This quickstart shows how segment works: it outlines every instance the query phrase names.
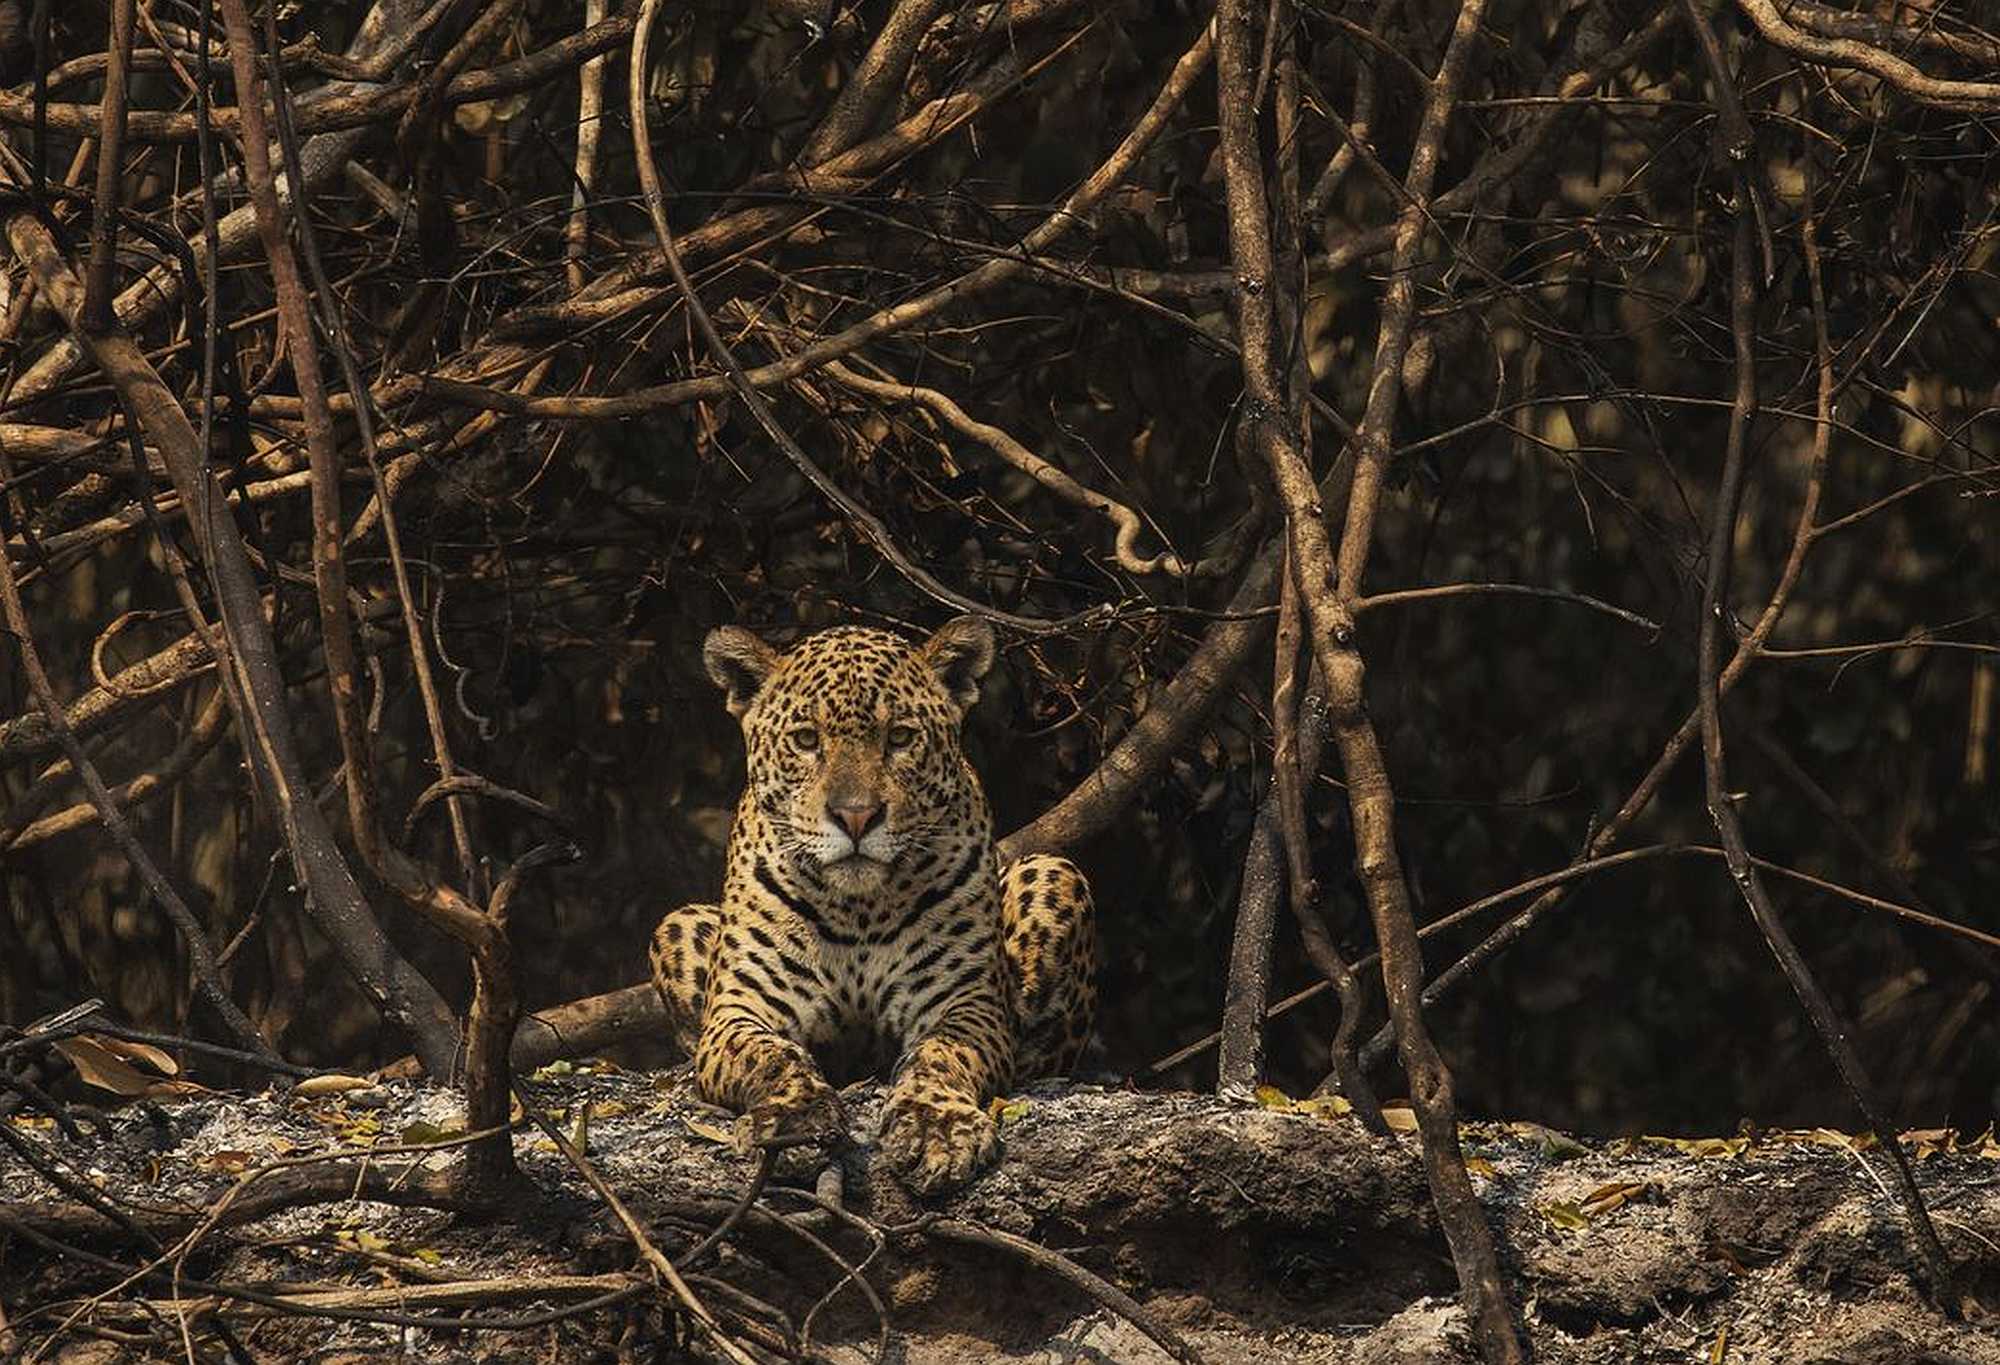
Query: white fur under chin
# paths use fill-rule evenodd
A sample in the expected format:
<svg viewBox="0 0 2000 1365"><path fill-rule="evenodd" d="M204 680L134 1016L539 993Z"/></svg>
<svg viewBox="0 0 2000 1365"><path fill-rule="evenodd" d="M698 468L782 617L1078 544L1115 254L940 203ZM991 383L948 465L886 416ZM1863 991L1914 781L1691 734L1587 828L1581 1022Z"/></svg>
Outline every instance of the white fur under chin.
<svg viewBox="0 0 2000 1365"><path fill-rule="evenodd" d="M874 891L886 881L889 873L889 865L864 856L848 856L837 861L823 864L820 873L835 891L850 895Z"/></svg>

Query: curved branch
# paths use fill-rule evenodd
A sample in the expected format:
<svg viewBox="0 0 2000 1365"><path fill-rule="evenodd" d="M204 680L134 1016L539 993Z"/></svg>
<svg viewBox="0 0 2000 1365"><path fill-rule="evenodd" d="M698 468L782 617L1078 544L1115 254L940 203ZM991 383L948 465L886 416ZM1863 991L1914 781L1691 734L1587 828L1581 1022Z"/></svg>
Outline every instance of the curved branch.
<svg viewBox="0 0 2000 1365"><path fill-rule="evenodd" d="M1821 64L1860 71L1877 77L1913 100L1938 107L1969 112L2000 111L2000 83L1934 77L1891 53L1859 39L1810 33L1789 23L1772 0L1736 0L1740 8L1766 41L1796 56Z"/></svg>
<svg viewBox="0 0 2000 1365"><path fill-rule="evenodd" d="M1734 362L1734 384L1722 466L1714 495L1707 550L1708 574L1701 601L1697 656L1697 702L1706 805L1725 852L1730 875L1763 938L1818 1034L1852 1101L1875 1132L1893 1132L1870 1079L1841 1019L1781 920L1751 858L1736 794L1730 791L1722 707L1720 647L1729 616L1728 597L1746 469L1746 449L1759 398L1755 348L1759 291L1751 260L1757 225L1747 203L1739 203L1734 216L1729 295ZM1896 1193L1927 1272L1934 1301L1955 1311L1955 1274L1900 1143L1884 1144ZM1744 165L1735 176L1739 200L1748 200L1754 166ZM1810 212L1803 228L1808 251L1813 251ZM1815 315L1825 315L1815 278Z"/></svg>
<svg viewBox="0 0 2000 1365"><path fill-rule="evenodd" d="M646 0L633 40L630 67L630 104L638 177L661 251L708 349L725 369L727 383L741 398L765 432L810 484L838 509L854 529L911 585L938 602L1033 635L1060 632L1104 615L1099 608L1056 620L1018 615L984 604L947 586L914 561L873 511L842 489L803 449L780 423L719 332L689 276L665 216L664 195L652 149L647 115L648 49L651 25L658 8L657 0Z"/></svg>
<svg viewBox="0 0 2000 1365"><path fill-rule="evenodd" d="M921 1221L921 1231L930 1236L1005 1253L1051 1273L1138 1328L1172 1359L1184 1365L1205 1365L1204 1358L1166 1324L1119 1288L1066 1256L1023 1237L961 1219L940 1218Z"/></svg>
<svg viewBox="0 0 2000 1365"><path fill-rule="evenodd" d="M187 634L173 644L106 677L102 685L79 694L61 714L61 724L80 736L87 736L154 702L161 693L189 684L213 667L213 660L198 631ZM0 763L37 757L59 748L58 729L40 712L29 712L0 724Z"/></svg>
<svg viewBox="0 0 2000 1365"><path fill-rule="evenodd" d="M1925 10L1921 25L1901 24L1865 13L1839 9L1811 0L1787 0L1785 17L1806 29L1825 36L1856 39L1880 48L1934 52L1991 67L2000 67L2000 40L1980 31L1956 32L1940 26L1953 16L1938 10Z"/></svg>
<svg viewBox="0 0 2000 1365"><path fill-rule="evenodd" d="M1372 609L1461 596L1523 596L1570 603L1603 613L1656 635L1664 628L1650 619L1592 596L1571 591L1524 584L1493 582L1467 582L1393 591L1357 598L1350 607L1357 616Z"/></svg>
<svg viewBox="0 0 2000 1365"><path fill-rule="evenodd" d="M877 31L874 40L834 100L833 106L810 135L798 158L799 164L815 167L855 143L904 77L919 45L943 5L943 0L899 0Z"/></svg>
<svg viewBox="0 0 2000 1365"><path fill-rule="evenodd" d="M838 362L828 362L823 371L849 389L891 402L913 402L923 406L960 433L985 445L991 452L1065 500L1105 517L1115 527L1114 557L1121 568L1137 577L1160 572L1175 578L1199 576L1216 561L1204 561L1191 566L1170 550L1142 558L1135 547L1146 526L1140 515L1129 506L1085 486L1061 468L1033 452L1003 428L973 419L947 395L934 388L869 378Z"/></svg>

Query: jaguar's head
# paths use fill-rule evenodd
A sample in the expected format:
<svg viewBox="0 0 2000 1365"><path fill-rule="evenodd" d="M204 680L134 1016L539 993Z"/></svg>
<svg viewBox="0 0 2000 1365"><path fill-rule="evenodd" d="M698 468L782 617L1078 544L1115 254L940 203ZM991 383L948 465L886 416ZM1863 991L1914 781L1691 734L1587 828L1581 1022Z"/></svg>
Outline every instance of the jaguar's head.
<svg viewBox="0 0 2000 1365"><path fill-rule="evenodd" d="M880 630L845 627L817 632L782 653L739 626L718 628L706 638L703 661L743 728L748 764L748 793L769 823L784 855L797 871L848 894L880 886L894 868L964 822L964 789L977 783L961 752L961 724L995 658L995 640L987 622L968 616L954 619L919 644Z"/></svg>

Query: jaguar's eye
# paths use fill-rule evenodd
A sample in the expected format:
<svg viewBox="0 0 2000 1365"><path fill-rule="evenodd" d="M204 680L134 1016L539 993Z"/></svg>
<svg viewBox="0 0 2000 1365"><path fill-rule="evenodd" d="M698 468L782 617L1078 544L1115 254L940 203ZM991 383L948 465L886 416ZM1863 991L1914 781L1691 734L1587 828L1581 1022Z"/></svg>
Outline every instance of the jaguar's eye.
<svg viewBox="0 0 2000 1365"><path fill-rule="evenodd" d="M887 733L887 744L892 749L904 749L914 744L919 736L915 727L899 724L890 726Z"/></svg>
<svg viewBox="0 0 2000 1365"><path fill-rule="evenodd" d="M819 733L813 727L799 727L790 732L789 739L793 746L803 752L813 752L818 749L820 741Z"/></svg>

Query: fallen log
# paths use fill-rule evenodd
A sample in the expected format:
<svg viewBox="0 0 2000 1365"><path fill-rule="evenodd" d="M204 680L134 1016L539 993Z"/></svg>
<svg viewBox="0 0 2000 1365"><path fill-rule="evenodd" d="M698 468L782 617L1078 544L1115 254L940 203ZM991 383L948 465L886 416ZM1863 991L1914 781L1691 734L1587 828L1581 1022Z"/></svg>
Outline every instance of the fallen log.
<svg viewBox="0 0 2000 1365"><path fill-rule="evenodd" d="M742 1201L758 1165L726 1144L729 1118L692 1098L683 1070L654 1075L558 1066L528 1082L530 1102L553 1115L711 1306L770 1309L769 1353L804 1343L838 1361L872 1358L880 1303L908 1362L953 1365L1023 1351L1040 1360L1263 1362L1470 1362L1448 1258L1429 1206L1413 1135L1375 1139L1329 1103L1237 1105L1200 1095L1059 1086L1036 1087L1002 1107L1002 1163L950 1197L919 1206L876 1161L870 1141L881 1098L872 1086L848 1091L856 1146L784 1152L754 1202ZM587 1296L633 1267L632 1248L550 1142L526 1127L515 1138L526 1185L506 1214L454 1212L441 1174L455 1158L456 1096L418 1083L390 1083L335 1095L206 1096L115 1115L99 1135L16 1126L43 1159L80 1171L164 1244L199 1232L181 1298L195 1336L247 1329L277 1358L327 1340L320 1314L344 1306L338 1335L360 1357L396 1347L414 1361L460 1359L480 1309L522 1326L484 1340L484 1359L606 1349L625 1331L668 1333L628 1291ZM1971 1291L1956 1322L1925 1304L1892 1205L1868 1171L1869 1142L1830 1132L1581 1143L1530 1124L1467 1124L1467 1159L1541 1362L1639 1361L2000 1365L1990 1312L2000 1303L2000 1144L1938 1132L1904 1137ZM172 1286L157 1278L122 1286L102 1265L49 1253L50 1242L136 1266L130 1234L13 1154L0 1154L0 1305L21 1349L35 1350L64 1318L50 1306L111 1290L82 1321L123 1333L157 1330ZM456 1331L413 1328L448 1305ZM402 1326L383 1311L408 1284ZM842 1281L865 1262L868 1297ZM735 1209L727 1236L694 1250Z"/></svg>

